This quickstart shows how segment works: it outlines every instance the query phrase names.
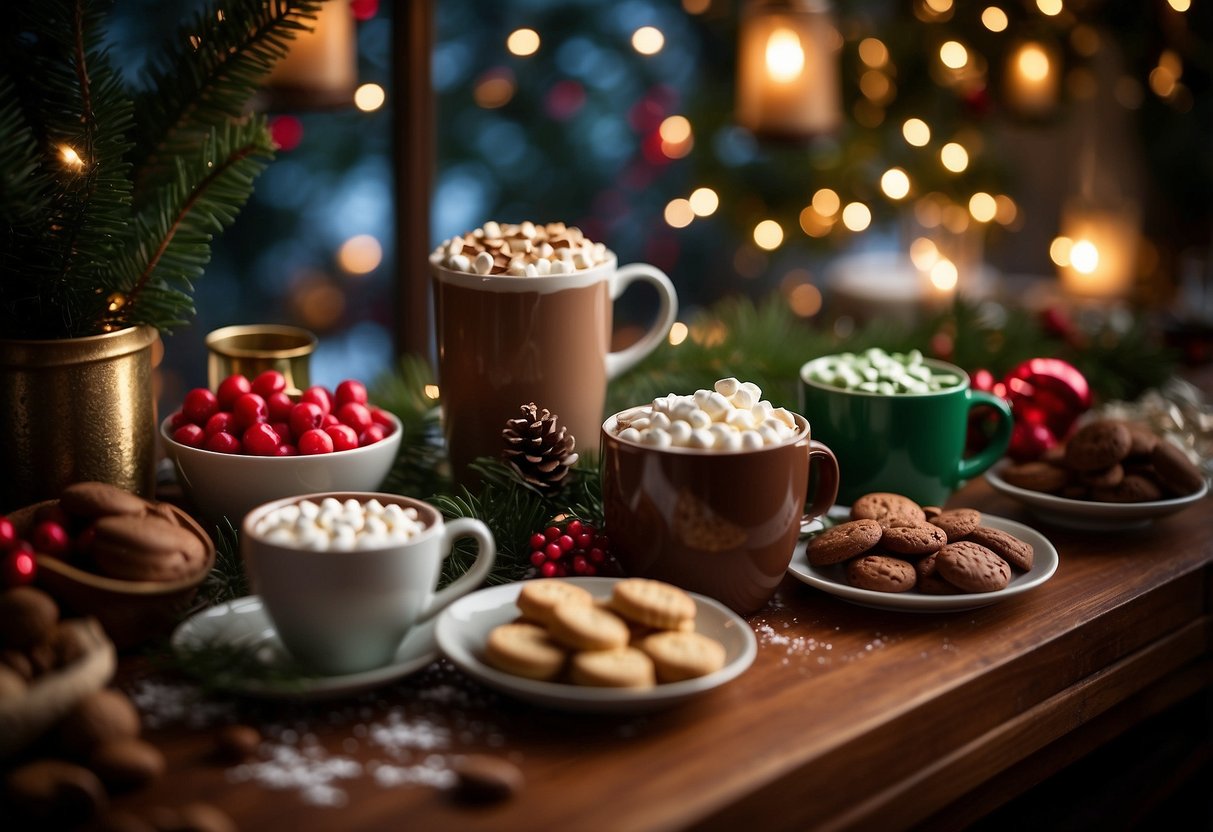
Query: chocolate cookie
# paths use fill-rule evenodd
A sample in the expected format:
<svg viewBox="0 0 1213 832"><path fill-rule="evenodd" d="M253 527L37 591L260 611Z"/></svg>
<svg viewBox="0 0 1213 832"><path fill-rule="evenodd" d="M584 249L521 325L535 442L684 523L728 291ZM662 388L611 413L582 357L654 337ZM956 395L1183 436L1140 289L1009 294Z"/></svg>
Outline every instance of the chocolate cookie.
<svg viewBox="0 0 1213 832"><path fill-rule="evenodd" d="M1065 461L1070 468L1079 471L1090 471L1107 468L1122 461L1128 454L1132 445L1132 438L1129 430L1123 422L1108 420L1098 420L1089 423L1078 430L1067 443Z"/></svg>
<svg viewBox="0 0 1213 832"><path fill-rule="evenodd" d="M97 518L112 515L142 515L148 507L147 501L119 487L100 482L80 482L68 486L60 493L60 506L71 515L84 518Z"/></svg>
<svg viewBox="0 0 1213 832"><path fill-rule="evenodd" d="M936 552L948 542L947 536L943 529L925 522L903 523L887 526L884 530L881 540L882 546L894 553L914 557L921 557Z"/></svg>
<svg viewBox="0 0 1213 832"><path fill-rule="evenodd" d="M851 520L866 519L876 520L883 526L896 519L925 522L925 514L918 504L906 497L898 494L883 492L874 492L859 497L852 505L850 514Z"/></svg>
<svg viewBox="0 0 1213 832"><path fill-rule="evenodd" d="M960 508L943 512L928 521L938 527L945 533L948 542L952 542L962 539L980 525L981 515L979 511L967 508Z"/></svg>
<svg viewBox="0 0 1213 832"><path fill-rule="evenodd" d="M1090 494L1092 499L1100 502L1127 503L1154 502L1163 498L1162 490L1150 479L1144 476L1127 474L1121 482L1116 487L1092 488Z"/></svg>
<svg viewBox="0 0 1213 832"><path fill-rule="evenodd" d="M965 592L978 593L997 591L1006 587L1010 580L1010 567L1004 559L986 547L971 541L959 541L945 546L938 554L937 570L941 577Z"/></svg>
<svg viewBox="0 0 1213 832"><path fill-rule="evenodd" d="M1124 422L1130 433L1131 443L1129 457L1148 457L1154 450L1161 439L1147 426L1137 422Z"/></svg>
<svg viewBox="0 0 1213 832"><path fill-rule="evenodd" d="M1123 481L1126 472L1123 466L1119 462L1106 469L1084 472L1081 476L1084 483L1092 488L1113 488L1117 486Z"/></svg>
<svg viewBox="0 0 1213 832"><path fill-rule="evenodd" d="M1151 458L1157 478L1164 489L1177 496L1183 496L1197 492L1204 483L1203 475L1198 467L1194 465L1183 451L1169 441L1163 440L1157 443L1151 454Z"/></svg>
<svg viewBox="0 0 1213 832"><path fill-rule="evenodd" d="M916 587L920 593L928 595L950 595L961 594L962 590L950 583L936 571L928 575L919 577Z"/></svg>
<svg viewBox="0 0 1213 832"><path fill-rule="evenodd" d="M880 541L883 529L877 521L869 519L861 519L840 524L825 530L810 539L807 545L807 556L810 563L815 566L824 566L842 562L867 551L872 548Z"/></svg>
<svg viewBox="0 0 1213 832"><path fill-rule="evenodd" d="M1008 466L1002 470L1001 476L1007 483L1023 489L1047 493L1058 493L1069 483L1069 473L1061 466L1041 461L1032 461Z"/></svg>
<svg viewBox="0 0 1213 832"><path fill-rule="evenodd" d="M909 562L886 555L862 555L847 564L847 577L849 584L858 588L881 592L904 592L914 588L916 581L914 566Z"/></svg>
<svg viewBox="0 0 1213 832"><path fill-rule="evenodd" d="M1034 548L1028 543L1004 531L987 527L978 527L969 534L966 539L985 547L1001 557L1016 569L1026 572L1031 570L1034 560Z"/></svg>
<svg viewBox="0 0 1213 832"><path fill-rule="evenodd" d="M173 581L188 577L196 572L204 563L206 551L202 541L185 529L158 516L111 515L100 519L93 525L94 533L89 550L99 570L115 578L137 581Z"/></svg>

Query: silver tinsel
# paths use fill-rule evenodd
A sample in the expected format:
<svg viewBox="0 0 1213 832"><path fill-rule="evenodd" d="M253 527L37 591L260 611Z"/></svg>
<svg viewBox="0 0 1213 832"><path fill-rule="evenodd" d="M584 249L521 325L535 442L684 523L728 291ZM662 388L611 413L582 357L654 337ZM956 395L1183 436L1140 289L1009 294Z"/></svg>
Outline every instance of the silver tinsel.
<svg viewBox="0 0 1213 832"><path fill-rule="evenodd" d="M1198 387L1182 379L1172 378L1157 389L1151 389L1134 402L1114 401L1101 406L1085 415L1083 421L1096 418L1111 418L1142 422L1148 425L1164 438L1184 450L1192 461L1200 467L1207 481L1213 481L1213 405Z"/></svg>

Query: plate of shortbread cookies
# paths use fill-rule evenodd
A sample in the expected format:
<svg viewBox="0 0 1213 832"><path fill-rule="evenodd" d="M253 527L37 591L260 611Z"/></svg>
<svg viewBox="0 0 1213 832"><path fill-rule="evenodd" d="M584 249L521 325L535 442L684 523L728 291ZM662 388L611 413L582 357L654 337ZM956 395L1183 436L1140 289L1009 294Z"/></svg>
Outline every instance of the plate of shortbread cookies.
<svg viewBox="0 0 1213 832"><path fill-rule="evenodd" d="M1035 588L1052 577L1059 563L1058 551L1042 533L1020 523L967 508L923 507L901 495L888 493L871 493L858 498L851 507L838 506L805 528L805 536L796 547L788 571L800 581L851 602L875 608L914 612L943 612L968 610L1003 601Z"/></svg>
<svg viewBox="0 0 1213 832"><path fill-rule="evenodd" d="M748 668L757 654L756 637L746 621L719 602L660 581L638 578L581 577L532 579L479 590L455 602L437 619L436 636L441 651L461 670L489 687L534 703L570 710L601 712L639 712L673 705L730 682Z"/></svg>

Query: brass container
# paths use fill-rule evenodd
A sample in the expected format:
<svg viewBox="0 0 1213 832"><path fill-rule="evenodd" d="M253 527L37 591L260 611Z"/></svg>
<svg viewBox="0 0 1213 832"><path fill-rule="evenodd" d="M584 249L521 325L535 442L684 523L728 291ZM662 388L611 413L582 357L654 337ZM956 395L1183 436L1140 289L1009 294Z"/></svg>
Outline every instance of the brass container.
<svg viewBox="0 0 1213 832"><path fill-rule="evenodd" d="M306 329L284 325L256 324L231 326L212 331L206 338L208 353L208 385L215 391L223 379L232 374L241 374L251 380L265 370L279 370L287 381L286 393L294 395L310 386L310 358L317 344L317 337Z"/></svg>
<svg viewBox="0 0 1213 832"><path fill-rule="evenodd" d="M0 499L0 512L57 496L62 489L73 482L95 480L111 483L148 498L154 494L157 426L152 355L158 332L149 326L137 326L98 336L53 340L0 340Z"/></svg>

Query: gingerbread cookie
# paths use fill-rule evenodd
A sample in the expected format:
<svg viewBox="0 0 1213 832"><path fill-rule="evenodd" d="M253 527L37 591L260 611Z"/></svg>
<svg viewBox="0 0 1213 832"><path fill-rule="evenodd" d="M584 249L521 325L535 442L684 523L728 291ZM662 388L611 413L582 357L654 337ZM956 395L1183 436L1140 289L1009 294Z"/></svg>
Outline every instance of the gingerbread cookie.
<svg viewBox="0 0 1213 832"><path fill-rule="evenodd" d="M926 517L925 512L917 503L902 495L885 492L873 492L859 497L852 505L850 515L851 520L871 519L885 525L894 520L925 521Z"/></svg>
<svg viewBox="0 0 1213 832"><path fill-rule="evenodd" d="M111 515L98 519L93 526L93 534L88 550L101 573L115 578L134 581L174 581L189 577L202 567L206 557L206 548L200 539L186 529L157 516Z"/></svg>
<svg viewBox="0 0 1213 832"><path fill-rule="evenodd" d="M645 626L666 629L676 629L686 621L696 616L695 601L683 590L660 581L640 578L630 578L619 581L613 588L610 603L611 609L628 620Z"/></svg>
<svg viewBox="0 0 1213 832"><path fill-rule="evenodd" d="M948 542L947 536L941 527L925 522L902 522L885 527L881 540L881 545L893 553L917 558L936 552Z"/></svg>
<svg viewBox="0 0 1213 832"><path fill-rule="evenodd" d="M1129 453L1132 443L1132 438L1129 430L1123 422L1108 420L1096 420L1081 427L1067 443L1065 458L1066 465L1072 469L1083 472L1105 469L1123 460Z"/></svg>
<svg viewBox="0 0 1213 832"><path fill-rule="evenodd" d="M971 541L959 541L945 546L938 554L937 569L940 576L953 585L965 592L982 593L1004 589L1010 582L1010 567L1004 559L986 547Z"/></svg>
<svg viewBox="0 0 1213 832"><path fill-rule="evenodd" d="M662 683L676 682L707 675L721 669L724 665L726 656L724 646L715 640L695 632L664 631L649 636L640 641L638 646L653 662L657 680Z"/></svg>
<svg viewBox="0 0 1213 832"><path fill-rule="evenodd" d="M499 670L526 678L544 681L555 679L563 668L567 653L552 640L544 628L530 623L515 622L497 626L489 634L484 655L486 663Z"/></svg>
<svg viewBox="0 0 1213 832"><path fill-rule="evenodd" d="M1057 493L1063 490L1069 481L1069 474L1065 468L1045 461L1034 461L1006 466L1001 473L1001 477L1008 483L1019 488L1046 493Z"/></svg>
<svg viewBox="0 0 1213 832"><path fill-rule="evenodd" d="M1084 472L1080 475L1084 484L1093 489L1098 488L1114 488L1122 482L1125 476L1125 469L1121 464L1117 463L1106 469Z"/></svg>
<svg viewBox="0 0 1213 832"><path fill-rule="evenodd" d="M1183 450L1169 441L1161 440L1156 445L1151 454L1150 458L1159 481L1165 490L1177 496L1184 496L1199 491L1204 483L1204 478L1199 468L1192 463Z"/></svg>
<svg viewBox="0 0 1213 832"><path fill-rule="evenodd" d="M1034 562L1034 548L1028 543L1004 531L987 527L978 527L969 534L965 539L985 547L1001 557L1013 567L1024 572L1030 571Z"/></svg>
<svg viewBox="0 0 1213 832"><path fill-rule="evenodd" d="M959 508L941 512L928 522L940 528L946 536L948 542L953 542L963 538L980 525L981 515L979 511L968 508Z"/></svg>
<svg viewBox="0 0 1213 832"><path fill-rule="evenodd" d="M915 568L911 563L888 555L876 554L869 554L851 560L847 565L847 579L850 584L858 588L881 592L904 592L914 588L916 581Z"/></svg>
<svg viewBox="0 0 1213 832"><path fill-rule="evenodd" d="M598 687L645 688L655 685L656 677L653 661L642 651L633 647L621 647L608 650L586 651L575 654L571 663L571 679L575 684Z"/></svg>
<svg viewBox="0 0 1213 832"><path fill-rule="evenodd" d="M806 552L809 562L816 567L839 563L870 550L880 541L883 531L882 526L874 519L861 519L842 523L820 532L807 543Z"/></svg>

